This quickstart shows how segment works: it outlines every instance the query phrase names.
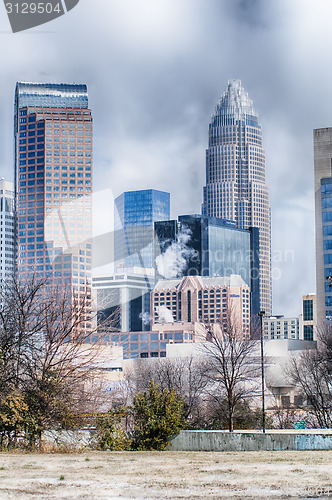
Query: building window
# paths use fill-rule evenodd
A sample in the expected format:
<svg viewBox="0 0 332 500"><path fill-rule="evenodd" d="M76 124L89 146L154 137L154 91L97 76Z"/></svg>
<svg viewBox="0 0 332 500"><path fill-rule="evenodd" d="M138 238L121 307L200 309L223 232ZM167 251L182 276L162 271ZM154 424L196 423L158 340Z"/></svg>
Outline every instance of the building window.
<svg viewBox="0 0 332 500"><path fill-rule="evenodd" d="M188 314L187 321L190 322L191 322L191 292L192 291L188 290L187 295L187 303L188 305L187 310Z"/></svg>
<svg viewBox="0 0 332 500"><path fill-rule="evenodd" d="M304 300L303 303L303 321L313 321L313 300Z"/></svg>
<svg viewBox="0 0 332 500"><path fill-rule="evenodd" d="M313 325L304 325L304 340L309 341L313 341Z"/></svg>

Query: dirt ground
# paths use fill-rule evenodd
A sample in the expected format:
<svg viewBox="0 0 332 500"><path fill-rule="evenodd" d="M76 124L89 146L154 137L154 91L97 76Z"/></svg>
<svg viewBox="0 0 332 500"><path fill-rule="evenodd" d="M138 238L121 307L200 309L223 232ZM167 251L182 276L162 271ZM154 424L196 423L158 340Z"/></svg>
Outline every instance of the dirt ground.
<svg viewBox="0 0 332 500"><path fill-rule="evenodd" d="M332 452L313 452L306 452L148 452L91 452L71 454L44 454L0 453L0 499L146 499L235 499L272 498L280 499L291 498L332 498Z"/></svg>

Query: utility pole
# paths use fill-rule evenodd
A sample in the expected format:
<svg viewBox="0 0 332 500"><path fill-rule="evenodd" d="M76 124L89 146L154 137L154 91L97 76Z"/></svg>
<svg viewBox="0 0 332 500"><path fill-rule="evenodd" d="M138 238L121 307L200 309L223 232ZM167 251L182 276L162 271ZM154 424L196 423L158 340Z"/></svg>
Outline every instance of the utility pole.
<svg viewBox="0 0 332 500"><path fill-rule="evenodd" d="M265 395L264 364L264 354L263 333L263 318L265 315L265 311L261 311L257 314L260 318L260 331L261 353L261 373L262 385L261 389L262 393L262 432L265 433Z"/></svg>

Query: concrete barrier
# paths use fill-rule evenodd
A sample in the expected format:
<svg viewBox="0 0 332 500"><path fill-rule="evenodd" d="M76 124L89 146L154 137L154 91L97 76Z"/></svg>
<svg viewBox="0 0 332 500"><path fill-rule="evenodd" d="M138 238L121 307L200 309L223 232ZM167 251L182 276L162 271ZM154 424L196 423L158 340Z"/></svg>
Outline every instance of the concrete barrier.
<svg viewBox="0 0 332 500"><path fill-rule="evenodd" d="M85 430L47 430L42 433L41 443L43 448L47 450L69 450L76 451L83 450L87 448L94 448L96 444L96 432L89 430Z"/></svg>
<svg viewBox="0 0 332 500"><path fill-rule="evenodd" d="M259 431L238 431L231 433L224 431L183 431L171 441L170 450L179 451L262 451L305 450L332 450L332 430L318 430L295 431L289 430L268 431L264 434Z"/></svg>

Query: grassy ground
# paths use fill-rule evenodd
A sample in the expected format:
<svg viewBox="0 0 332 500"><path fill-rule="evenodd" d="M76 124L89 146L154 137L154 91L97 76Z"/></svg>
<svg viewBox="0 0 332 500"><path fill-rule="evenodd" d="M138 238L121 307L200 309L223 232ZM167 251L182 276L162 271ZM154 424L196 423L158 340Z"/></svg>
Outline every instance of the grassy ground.
<svg viewBox="0 0 332 500"><path fill-rule="evenodd" d="M0 453L0 499L119 499L228 499L275 498L279 499L292 498L332 498L332 452L313 452L230 452L226 453L206 452L92 452L73 454L42 454Z"/></svg>

